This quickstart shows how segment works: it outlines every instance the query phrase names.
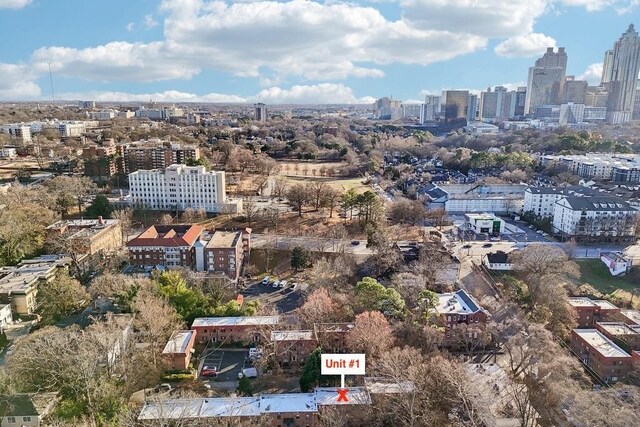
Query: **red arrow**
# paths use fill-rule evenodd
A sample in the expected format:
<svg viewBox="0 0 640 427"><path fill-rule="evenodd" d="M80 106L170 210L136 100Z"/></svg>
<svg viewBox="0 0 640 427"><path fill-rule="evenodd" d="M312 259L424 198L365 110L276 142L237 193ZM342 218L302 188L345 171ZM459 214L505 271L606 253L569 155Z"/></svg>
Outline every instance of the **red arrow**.
<svg viewBox="0 0 640 427"><path fill-rule="evenodd" d="M341 402L341 401L345 402L349 402L348 401L347 395L348 389L344 388L339 388L338 390L337 388L338 396L337 402Z"/></svg>

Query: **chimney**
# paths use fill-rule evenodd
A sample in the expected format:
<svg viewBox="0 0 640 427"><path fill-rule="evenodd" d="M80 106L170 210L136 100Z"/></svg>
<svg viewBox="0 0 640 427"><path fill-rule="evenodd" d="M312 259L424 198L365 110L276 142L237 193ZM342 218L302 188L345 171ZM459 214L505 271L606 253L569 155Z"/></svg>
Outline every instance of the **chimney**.
<svg viewBox="0 0 640 427"><path fill-rule="evenodd" d="M100 225L104 225L104 221L102 216L98 216L98 224Z"/></svg>

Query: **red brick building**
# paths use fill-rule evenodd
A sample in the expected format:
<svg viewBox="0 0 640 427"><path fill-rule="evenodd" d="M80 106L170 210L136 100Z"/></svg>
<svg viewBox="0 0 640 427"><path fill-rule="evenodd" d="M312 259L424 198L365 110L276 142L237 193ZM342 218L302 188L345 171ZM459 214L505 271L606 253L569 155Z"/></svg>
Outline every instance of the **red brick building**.
<svg viewBox="0 0 640 427"><path fill-rule="evenodd" d="M626 324L631 325L640 325L640 311L636 310L621 310L620 313L622 319Z"/></svg>
<svg viewBox="0 0 640 427"><path fill-rule="evenodd" d="M285 330L287 331L275 331L271 333L271 340L273 344L276 359L281 363L302 364L311 353L318 347L318 342L313 331Z"/></svg>
<svg viewBox="0 0 640 427"><path fill-rule="evenodd" d="M573 352L579 356L583 363L596 373L604 382L615 382L625 378L632 369L632 357L617 345L599 331L595 329L573 329L570 347Z"/></svg>
<svg viewBox="0 0 640 427"><path fill-rule="evenodd" d="M438 298L435 309L439 317L439 323L446 328L446 333L455 328L458 324L477 325L485 325L487 318L487 314L477 302L467 293L463 289L456 292L437 294Z"/></svg>
<svg viewBox="0 0 640 427"><path fill-rule="evenodd" d="M280 320L279 316L245 316L243 317L218 317L196 318L191 327L197 334L197 341L201 343L211 342L255 342L259 341L262 334L268 328L276 328Z"/></svg>
<svg viewBox="0 0 640 427"><path fill-rule="evenodd" d="M203 231L202 227L194 224L185 224L183 225L155 225L148 228L135 238L127 243L130 264L140 266L153 266L160 265L170 268L184 267L189 268L194 268L196 259L195 254L195 245Z"/></svg>
<svg viewBox="0 0 640 427"><path fill-rule="evenodd" d="M188 369L190 363L196 336L196 332L192 330L188 330L186 331L177 331L173 333L166 345L162 353L168 364L172 370L184 370Z"/></svg>
<svg viewBox="0 0 640 427"><path fill-rule="evenodd" d="M606 300L592 300L586 297L574 297L569 299L569 303L574 309L577 315L578 328L590 328L594 326L597 321L614 321L618 318L620 311L618 307Z"/></svg>
<svg viewBox="0 0 640 427"><path fill-rule="evenodd" d="M196 246L196 270L223 274L236 282L240 276L244 262L249 258L251 229L245 229L243 230L226 231L218 230L204 233L201 240Z"/></svg>
<svg viewBox="0 0 640 427"><path fill-rule="evenodd" d="M598 331L599 331L615 343L630 351L635 350L640 350L640 326L633 327L622 322L597 322L595 326Z"/></svg>
<svg viewBox="0 0 640 427"><path fill-rule="evenodd" d="M314 330L317 343L325 352L336 353L345 353L347 350L347 337L350 331L354 328L354 324L348 323L320 323L314 325Z"/></svg>

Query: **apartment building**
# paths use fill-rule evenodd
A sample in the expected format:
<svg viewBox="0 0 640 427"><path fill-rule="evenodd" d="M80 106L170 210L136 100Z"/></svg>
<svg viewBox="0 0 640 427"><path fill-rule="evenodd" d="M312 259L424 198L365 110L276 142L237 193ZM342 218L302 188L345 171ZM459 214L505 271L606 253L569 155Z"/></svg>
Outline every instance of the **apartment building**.
<svg viewBox="0 0 640 427"><path fill-rule="evenodd" d="M640 325L628 325L623 322L597 322L595 325L596 329L599 331L609 339L629 351L640 350Z"/></svg>
<svg viewBox="0 0 640 427"><path fill-rule="evenodd" d="M27 315L35 312L36 306L37 287L39 283L48 281L54 276L58 269L66 267L71 261L69 258L58 255L46 255L35 258L21 261L17 266L12 266L0 267L0 304L10 305L13 316L18 315Z"/></svg>
<svg viewBox="0 0 640 427"><path fill-rule="evenodd" d="M93 255L105 251L111 251L119 248L123 245L121 222L116 219L103 219L101 216L96 219L62 220L55 223L47 227L47 238L51 238L57 236L65 236L65 239L75 242L74 246L79 253L89 255Z"/></svg>
<svg viewBox="0 0 640 427"><path fill-rule="evenodd" d="M183 331L177 331L173 333L164 348L162 354L169 366L169 369L176 370L184 370L188 369L190 364L196 337L196 331L192 330L187 330Z"/></svg>
<svg viewBox="0 0 640 427"><path fill-rule="evenodd" d="M186 224L184 225L158 225L152 226L127 243L130 264L138 266L155 266L160 265L170 268L194 268L196 263L195 245L203 231L202 226Z"/></svg>
<svg viewBox="0 0 640 427"><path fill-rule="evenodd" d="M31 127L27 124L9 124L2 126L2 131L11 138L21 143L30 143L32 140L32 136Z"/></svg>
<svg viewBox="0 0 640 427"><path fill-rule="evenodd" d="M446 330L445 335L448 337L451 331L461 324L474 325L485 325L488 316L484 309L464 290L457 290L459 291L449 293L437 294L438 299L435 311L439 317L439 322Z"/></svg>
<svg viewBox="0 0 640 427"><path fill-rule="evenodd" d="M576 312L577 318L577 323L579 328L590 328L594 326L596 322L603 321L610 321L615 320L620 311L618 307L605 300L592 300L586 297L573 297L568 299L568 302Z"/></svg>
<svg viewBox="0 0 640 427"><path fill-rule="evenodd" d="M174 164L184 164L189 160L198 160L200 157L199 147L195 146L175 143L158 139L135 142L121 146L121 150L123 159L124 173L129 174L139 170L164 169Z"/></svg>
<svg viewBox="0 0 640 427"><path fill-rule="evenodd" d="M622 319L626 324L631 325L639 325L640 327L640 311L636 310L631 310L627 309L625 310L620 310L620 314Z"/></svg>
<svg viewBox="0 0 640 427"><path fill-rule="evenodd" d="M237 281L240 276L244 262L247 260L250 252L250 240L251 230L249 229L231 231L215 230L211 232L205 232L196 246L196 271L205 271L210 273L217 272L225 275L233 280Z"/></svg>
<svg viewBox="0 0 640 427"><path fill-rule="evenodd" d="M612 341L596 329L574 329L572 332L570 347L573 352L578 355L582 362L592 370L604 381L608 383L612 383L625 378L632 369L632 356L626 352Z"/></svg>
<svg viewBox="0 0 640 427"><path fill-rule="evenodd" d="M289 364L302 364L311 353L319 346L314 331L310 330L287 330L283 331L272 331L271 338L274 348L275 356L279 363Z"/></svg>
<svg viewBox="0 0 640 427"><path fill-rule="evenodd" d="M603 241L618 242L635 241L635 233L638 211L621 198L599 196L587 197L565 196L555 203L552 227L555 233L581 241Z"/></svg>
<svg viewBox="0 0 640 427"><path fill-rule="evenodd" d="M595 153L588 153L583 155L545 155L540 158L541 165L544 166L553 163L558 163L566 166L569 172L573 173L585 178L597 180L612 180L616 182L640 182L640 155L636 154L617 154Z"/></svg>
<svg viewBox="0 0 640 427"><path fill-rule="evenodd" d="M92 177L110 177L116 174L120 169L118 159L121 153L117 146L113 145L107 145L103 146L92 145L82 149L82 156L84 167L84 175Z"/></svg>
<svg viewBox="0 0 640 427"><path fill-rule="evenodd" d="M524 199L525 185L494 184L490 185L466 184L444 184L430 187L429 193L438 193L437 202L430 203L429 207L438 209L443 208L449 213L502 213L521 212L523 207Z"/></svg>
<svg viewBox="0 0 640 427"><path fill-rule="evenodd" d="M195 331L198 343L217 342L256 342L260 340L260 335L259 330L265 328L276 328L280 320L280 316L242 316L238 317L218 317L196 318L190 328Z"/></svg>
<svg viewBox="0 0 640 427"><path fill-rule="evenodd" d="M238 213L242 211L242 200L227 200L226 194L225 171L206 171L205 166L186 166L178 164L174 164L163 170L140 170L129 174L130 195L132 204L154 210L184 210L188 208L205 210L207 212L223 212Z"/></svg>

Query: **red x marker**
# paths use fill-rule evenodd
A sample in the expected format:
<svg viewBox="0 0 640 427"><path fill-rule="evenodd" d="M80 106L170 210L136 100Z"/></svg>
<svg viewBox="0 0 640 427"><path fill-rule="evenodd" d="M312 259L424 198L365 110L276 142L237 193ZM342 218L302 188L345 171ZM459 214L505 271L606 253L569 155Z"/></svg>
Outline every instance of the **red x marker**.
<svg viewBox="0 0 640 427"><path fill-rule="evenodd" d="M338 397L337 402L341 402L341 401L345 402L349 402L348 401L347 395L348 389L344 388L338 388L337 391L339 396Z"/></svg>

